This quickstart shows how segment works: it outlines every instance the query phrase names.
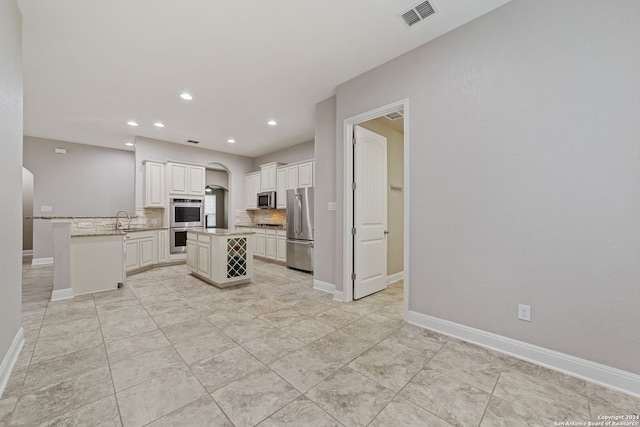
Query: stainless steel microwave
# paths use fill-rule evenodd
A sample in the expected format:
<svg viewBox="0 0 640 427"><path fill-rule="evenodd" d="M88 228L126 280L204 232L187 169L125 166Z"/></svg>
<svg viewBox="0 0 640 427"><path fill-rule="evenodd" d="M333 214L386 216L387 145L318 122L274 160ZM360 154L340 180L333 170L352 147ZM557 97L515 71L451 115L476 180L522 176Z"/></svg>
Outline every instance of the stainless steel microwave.
<svg viewBox="0 0 640 427"><path fill-rule="evenodd" d="M257 208L271 208L276 209L276 191L271 191L269 192L264 192L258 193L257 198Z"/></svg>

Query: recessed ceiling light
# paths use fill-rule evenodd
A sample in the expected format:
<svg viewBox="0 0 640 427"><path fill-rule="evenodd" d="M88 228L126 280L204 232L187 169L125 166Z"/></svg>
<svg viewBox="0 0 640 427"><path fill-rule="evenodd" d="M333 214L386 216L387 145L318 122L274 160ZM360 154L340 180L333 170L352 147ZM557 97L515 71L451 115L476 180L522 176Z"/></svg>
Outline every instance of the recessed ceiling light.
<svg viewBox="0 0 640 427"><path fill-rule="evenodd" d="M233 139L228 139L227 142L233 144L237 142Z"/></svg>
<svg viewBox="0 0 640 427"><path fill-rule="evenodd" d="M131 147L136 145L132 142L126 142L125 144L126 146L130 146Z"/></svg>
<svg viewBox="0 0 640 427"><path fill-rule="evenodd" d="M155 122L154 125L155 126L159 128L163 128L165 125L161 122Z"/></svg>
<svg viewBox="0 0 640 427"><path fill-rule="evenodd" d="M191 95L188 93L185 92L180 94L180 98L183 98L181 99L189 101L193 99L192 95Z"/></svg>
<svg viewBox="0 0 640 427"><path fill-rule="evenodd" d="M278 123L274 120L270 120L266 123L271 126L276 126L277 124Z"/></svg>
<svg viewBox="0 0 640 427"><path fill-rule="evenodd" d="M129 121L126 123L130 126L134 127L138 126L138 123L134 121Z"/></svg>

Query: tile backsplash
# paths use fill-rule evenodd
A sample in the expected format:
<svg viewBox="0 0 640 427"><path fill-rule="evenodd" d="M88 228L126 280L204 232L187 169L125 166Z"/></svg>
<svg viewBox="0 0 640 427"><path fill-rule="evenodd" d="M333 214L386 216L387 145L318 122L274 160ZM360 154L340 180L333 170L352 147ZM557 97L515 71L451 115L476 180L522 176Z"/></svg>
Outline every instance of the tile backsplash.
<svg viewBox="0 0 640 427"><path fill-rule="evenodd" d="M114 230L115 226L115 217L76 217L72 219L72 235L87 233L97 233ZM131 227L142 228L146 227L153 228L163 227L163 210L159 209L153 209L137 208L130 222L126 217L120 219L124 227Z"/></svg>
<svg viewBox="0 0 640 427"><path fill-rule="evenodd" d="M280 224L284 225L286 222L286 209L267 209L249 210L237 209L235 212L235 223L239 225L254 224L264 223L267 224Z"/></svg>

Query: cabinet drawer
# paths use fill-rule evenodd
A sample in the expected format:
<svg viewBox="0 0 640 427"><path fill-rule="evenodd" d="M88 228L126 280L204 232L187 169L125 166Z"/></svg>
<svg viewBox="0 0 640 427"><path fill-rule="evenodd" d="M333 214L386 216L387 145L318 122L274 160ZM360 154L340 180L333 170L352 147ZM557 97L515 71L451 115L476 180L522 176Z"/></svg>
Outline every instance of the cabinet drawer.
<svg viewBox="0 0 640 427"><path fill-rule="evenodd" d="M204 243L208 243L209 245L212 241L212 236L200 234L198 234L198 241Z"/></svg>

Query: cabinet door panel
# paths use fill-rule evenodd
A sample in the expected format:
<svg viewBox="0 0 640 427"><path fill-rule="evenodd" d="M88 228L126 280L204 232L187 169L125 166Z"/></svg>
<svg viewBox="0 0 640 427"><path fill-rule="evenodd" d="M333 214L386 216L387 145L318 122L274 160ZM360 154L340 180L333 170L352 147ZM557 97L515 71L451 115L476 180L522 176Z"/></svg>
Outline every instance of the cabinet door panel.
<svg viewBox="0 0 640 427"><path fill-rule="evenodd" d="M276 243L276 236L274 235L272 236L268 235L266 236L265 249L265 256L266 258L275 260L277 255L276 250L277 252Z"/></svg>
<svg viewBox="0 0 640 427"><path fill-rule="evenodd" d="M186 248L187 248L187 266L192 269L197 271L197 244L192 241L188 240Z"/></svg>
<svg viewBox="0 0 640 427"><path fill-rule="evenodd" d="M151 265L154 263L154 249L155 243L153 238L146 238L140 240L139 244L140 256L140 267Z"/></svg>
<svg viewBox="0 0 640 427"><path fill-rule="evenodd" d="M180 164L169 164L170 184L170 193L186 194L188 191L188 166Z"/></svg>
<svg viewBox="0 0 640 427"><path fill-rule="evenodd" d="M299 179L298 174L298 166L294 166L287 168L286 185L286 189L294 189L299 187L298 182ZM285 196L286 198L286 193Z"/></svg>
<svg viewBox="0 0 640 427"><path fill-rule="evenodd" d="M209 277L211 273L211 268L210 263L211 259L210 255L211 249L210 245L202 244L198 244L198 264L197 269L198 273L206 277Z"/></svg>
<svg viewBox="0 0 640 427"><path fill-rule="evenodd" d="M256 251L255 256L265 257L265 247L266 241L265 237L267 237L263 234L261 235L255 235Z"/></svg>
<svg viewBox="0 0 640 427"><path fill-rule="evenodd" d="M188 170L189 172L189 179L188 183L189 187L189 193L191 194L204 195L205 187L205 168L198 166L189 166Z"/></svg>
<svg viewBox="0 0 640 427"><path fill-rule="evenodd" d="M128 271L133 270L139 268L139 241L135 240L127 239L126 246L126 270Z"/></svg>
<svg viewBox="0 0 640 427"><path fill-rule="evenodd" d="M145 207L155 208L156 207L164 208L164 164L153 162L145 162Z"/></svg>
<svg viewBox="0 0 640 427"><path fill-rule="evenodd" d="M168 230L159 230L158 233L157 247L158 259L158 263L163 263L168 261Z"/></svg>
<svg viewBox="0 0 640 427"><path fill-rule="evenodd" d="M282 262L286 262L286 237L282 237L278 236L277 239L276 258L277 260Z"/></svg>
<svg viewBox="0 0 640 427"><path fill-rule="evenodd" d="M276 176L277 176L276 181L277 192L276 199L276 205L278 209L282 209L286 208L286 189L287 189L286 185L287 169L285 168L278 168Z"/></svg>
<svg viewBox="0 0 640 427"><path fill-rule="evenodd" d="M298 168L298 187L313 187L313 162L307 162L309 163L300 164Z"/></svg>

